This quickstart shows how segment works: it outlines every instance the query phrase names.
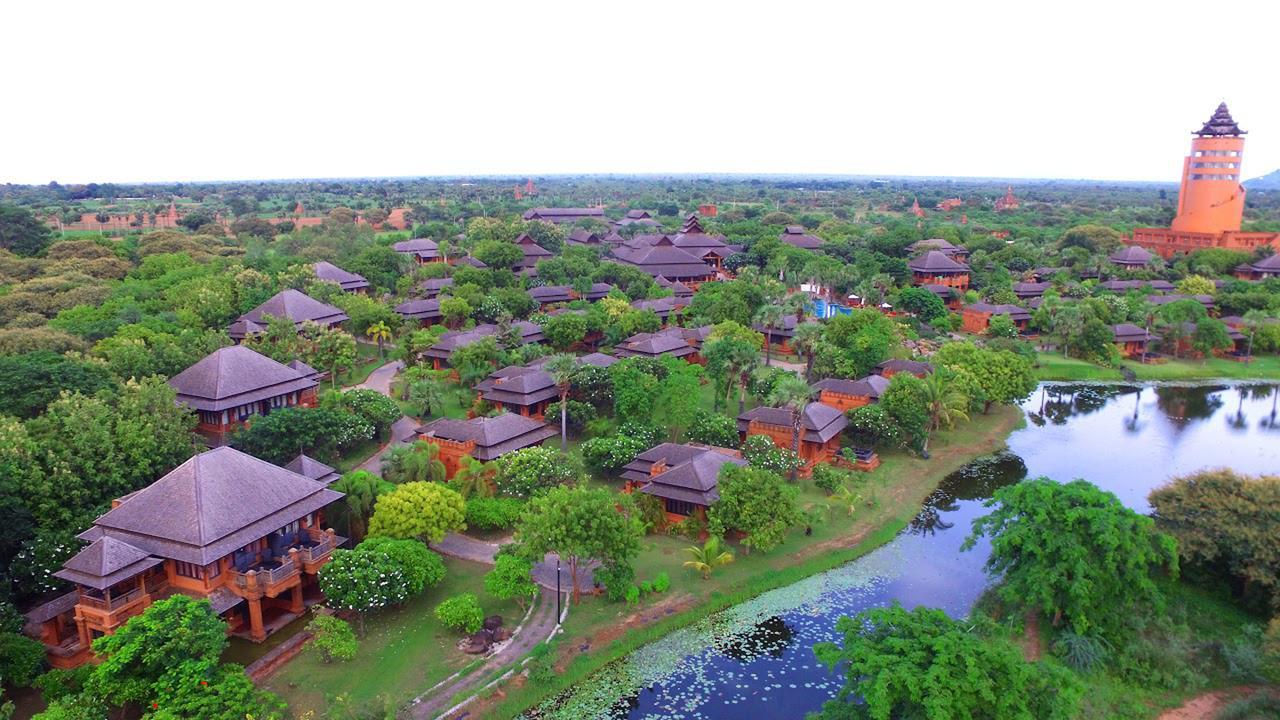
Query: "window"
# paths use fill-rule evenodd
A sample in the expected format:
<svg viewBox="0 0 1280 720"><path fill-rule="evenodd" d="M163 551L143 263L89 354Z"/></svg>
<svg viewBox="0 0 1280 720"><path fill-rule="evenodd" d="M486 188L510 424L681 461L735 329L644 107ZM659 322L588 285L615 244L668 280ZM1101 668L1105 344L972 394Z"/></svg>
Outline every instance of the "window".
<svg viewBox="0 0 1280 720"><path fill-rule="evenodd" d="M216 561L204 567L204 576L211 579L218 577L221 571L221 565L220 561Z"/></svg>
<svg viewBox="0 0 1280 720"><path fill-rule="evenodd" d="M202 568L196 564L179 561L175 561L175 571L178 576L199 579L203 578Z"/></svg>
<svg viewBox="0 0 1280 720"><path fill-rule="evenodd" d="M695 505L689 502L670 499L665 499L665 505L667 512L678 515L685 516L691 516L694 512Z"/></svg>

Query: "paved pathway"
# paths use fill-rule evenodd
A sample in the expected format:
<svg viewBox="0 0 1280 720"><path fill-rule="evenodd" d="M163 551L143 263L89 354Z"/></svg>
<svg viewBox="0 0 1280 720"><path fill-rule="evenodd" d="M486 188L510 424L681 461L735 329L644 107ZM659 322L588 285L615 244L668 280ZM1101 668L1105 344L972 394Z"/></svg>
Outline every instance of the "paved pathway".
<svg viewBox="0 0 1280 720"><path fill-rule="evenodd" d="M557 626L556 610L557 606L555 591L543 589L538 605L514 637L496 653L488 658L483 666L453 681L429 691L416 699L408 706L408 716L414 720L431 720L452 707L455 697L459 694L477 689L493 671L503 668L518 661L538 644L547 639ZM463 709L450 717L465 717L468 713Z"/></svg>
<svg viewBox="0 0 1280 720"><path fill-rule="evenodd" d="M500 545L486 542L456 533L450 533L438 543L432 543L431 548L442 554L485 564L492 564ZM542 587L551 590L556 589L556 564L557 556L553 553L548 553L541 562L534 565L532 575L533 580ZM580 591L589 592L594 589L592 571L600 565L596 560L580 565L578 575L578 586ZM562 564L560 576L560 588L567 592L572 590L570 570L567 564Z"/></svg>
<svg viewBox="0 0 1280 720"><path fill-rule="evenodd" d="M415 437L415 430L419 426L419 422L407 416L403 416L391 426L391 440L382 448L357 467L357 469L365 470L381 477L381 464L383 456L393 448L399 446L407 444Z"/></svg>
<svg viewBox="0 0 1280 720"><path fill-rule="evenodd" d="M373 370L365 381L352 387L375 390L387 396L391 396L391 384L397 374L404 366L401 361L392 361Z"/></svg>

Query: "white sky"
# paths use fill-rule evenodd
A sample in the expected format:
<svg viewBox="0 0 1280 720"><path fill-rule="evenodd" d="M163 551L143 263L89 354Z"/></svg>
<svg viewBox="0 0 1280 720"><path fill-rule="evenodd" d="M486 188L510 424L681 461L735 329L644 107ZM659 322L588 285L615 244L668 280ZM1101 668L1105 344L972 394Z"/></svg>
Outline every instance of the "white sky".
<svg viewBox="0 0 1280 720"><path fill-rule="evenodd" d="M883 174L1177 180L1192 132L1224 98L1248 135L1244 178L1280 169L1279 1L1097 2L848 2L709 2L702 0L623 2L378 2L51 2L8 2L0 51L6 101L0 111L0 182L77 182L600 172Z"/></svg>

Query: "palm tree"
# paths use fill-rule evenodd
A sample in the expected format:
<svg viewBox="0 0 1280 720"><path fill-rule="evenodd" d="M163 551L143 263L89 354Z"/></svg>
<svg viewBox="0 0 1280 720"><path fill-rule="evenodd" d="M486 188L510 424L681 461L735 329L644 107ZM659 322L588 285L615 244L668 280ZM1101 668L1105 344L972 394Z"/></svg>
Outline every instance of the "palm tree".
<svg viewBox="0 0 1280 720"><path fill-rule="evenodd" d="M968 420L967 410L969 403L969 398L941 372L934 372L924 378L922 385L928 420L922 451L928 458L928 443L931 433L943 427L951 427L957 419Z"/></svg>
<svg viewBox="0 0 1280 720"><path fill-rule="evenodd" d="M368 520L372 513L376 499L383 489L384 482L375 475L366 471L355 471L345 475L333 485L333 489L344 494L343 501L332 506L330 512L337 516L332 519L340 526L344 525L354 544L365 536Z"/></svg>
<svg viewBox="0 0 1280 720"><path fill-rule="evenodd" d="M745 343L735 346L727 361L731 368L730 372L737 375L739 392L738 401L738 415L745 413L745 397L752 373L758 362L758 356L755 348Z"/></svg>
<svg viewBox="0 0 1280 720"><path fill-rule="evenodd" d="M1245 331L1247 339L1246 357L1245 360L1246 365L1250 363L1252 358L1252 349L1255 335L1267 321L1267 316L1261 311L1256 309L1252 309L1243 314L1243 327Z"/></svg>
<svg viewBox="0 0 1280 720"><path fill-rule="evenodd" d="M812 394L812 389L803 379L795 375L787 375L778 379L775 383L767 398L768 404L775 407L785 407L790 410L792 425L792 450L798 457L804 409L808 404ZM797 478L798 467L793 466L789 478L791 482L795 482Z"/></svg>
<svg viewBox="0 0 1280 720"><path fill-rule="evenodd" d="M408 386L408 402L422 408L422 417L427 417L431 415L434 409L439 409L443 405L444 387L439 381L427 379L414 382Z"/></svg>
<svg viewBox="0 0 1280 720"><path fill-rule="evenodd" d="M773 303L767 303L759 308L754 319L757 324L765 329L765 366L771 365L771 341L773 331L781 321L785 313L781 306Z"/></svg>
<svg viewBox="0 0 1280 720"><path fill-rule="evenodd" d="M385 455L382 461L383 476L389 481L398 484L410 482L442 482L446 480L447 470L443 462L439 459L440 451L439 446L424 440L420 440L413 444L394 448Z"/></svg>
<svg viewBox="0 0 1280 720"><path fill-rule="evenodd" d="M846 508L849 516L853 516L856 512L859 506L863 501L863 496L859 493L854 492L847 484L842 483L831 496L831 501L837 504L842 508Z"/></svg>
<svg viewBox="0 0 1280 720"><path fill-rule="evenodd" d="M543 365L543 370L549 374L559 390L560 398L561 432L562 439L561 448L563 453L567 448L567 400L571 382L578 366L575 357L569 354L560 353L551 357Z"/></svg>
<svg viewBox="0 0 1280 720"><path fill-rule="evenodd" d="M463 456L459 462L459 467L453 479L452 483L455 488L464 498L479 497L492 497L496 490L494 481L497 471L495 466L481 462L470 456Z"/></svg>
<svg viewBox="0 0 1280 720"><path fill-rule="evenodd" d="M822 326L814 322L807 322L796 327L791 343L796 350L805 356L806 360L805 380L811 382L815 354L822 337Z"/></svg>
<svg viewBox="0 0 1280 720"><path fill-rule="evenodd" d="M385 321L380 321L369 326L366 330L366 335L371 339L377 342L380 359L385 359L384 354L384 342L391 340L393 336L391 329Z"/></svg>
<svg viewBox="0 0 1280 720"><path fill-rule="evenodd" d="M703 547L693 546L686 548L685 552L690 555L691 559L683 563L683 567L694 569L699 572L704 580L708 580L715 567L721 566L732 562L734 557L731 552L721 549L721 541L719 537L711 536L704 543Z"/></svg>

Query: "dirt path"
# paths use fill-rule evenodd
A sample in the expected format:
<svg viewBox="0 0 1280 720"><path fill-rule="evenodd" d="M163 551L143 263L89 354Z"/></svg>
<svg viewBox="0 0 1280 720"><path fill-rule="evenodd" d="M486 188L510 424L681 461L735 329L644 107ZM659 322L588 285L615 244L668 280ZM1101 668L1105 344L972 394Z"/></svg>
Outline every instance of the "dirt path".
<svg viewBox="0 0 1280 720"><path fill-rule="evenodd" d="M1189 700L1180 707L1165 711L1156 720L1212 720L1216 713L1229 703L1248 697L1265 689L1258 686L1240 686L1202 694Z"/></svg>
<svg viewBox="0 0 1280 720"><path fill-rule="evenodd" d="M547 639L557 627L556 609L557 605L554 591L544 589L537 605L530 616L514 636L496 653L489 657L481 667L453 681L432 689L415 699L407 708L407 715L414 720L430 720L451 709L453 700L459 693L475 690L483 684L492 672L518 661L539 643ZM464 708L458 708L446 717L461 718L470 715Z"/></svg>
<svg viewBox="0 0 1280 720"><path fill-rule="evenodd" d="M1024 659L1030 662L1039 661L1043 655L1043 649L1041 640L1039 612L1029 611L1024 614L1024 630L1022 640L1022 647Z"/></svg>

